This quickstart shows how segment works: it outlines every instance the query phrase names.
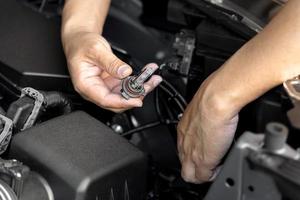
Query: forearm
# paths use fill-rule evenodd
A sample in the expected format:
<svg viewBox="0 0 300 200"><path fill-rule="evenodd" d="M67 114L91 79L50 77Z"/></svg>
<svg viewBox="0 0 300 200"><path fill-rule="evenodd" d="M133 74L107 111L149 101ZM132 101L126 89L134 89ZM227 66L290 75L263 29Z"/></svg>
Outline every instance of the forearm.
<svg viewBox="0 0 300 200"><path fill-rule="evenodd" d="M300 1L296 0L290 0L285 7L272 21L264 30L245 45L224 64L214 75L210 77L209 84L206 84L204 93L199 91L199 95L203 97L213 104L217 104L218 110L231 110L233 115L237 112L244 106L272 88L280 84L286 80L300 74Z"/></svg>
<svg viewBox="0 0 300 200"><path fill-rule="evenodd" d="M80 31L93 32L101 34L103 29L104 24L110 4L110 0L65 0L65 5L63 10L62 19L62 39L64 40L67 35Z"/></svg>
<svg viewBox="0 0 300 200"><path fill-rule="evenodd" d="M206 79L187 108L178 126L178 145L179 155L182 165L182 176L187 181L197 183L208 180L212 177L214 169L231 145L238 122L238 113L241 108L267 91L288 79L300 74L300 0L289 0L286 6L272 21L264 30L245 45L235 54L218 70Z"/></svg>

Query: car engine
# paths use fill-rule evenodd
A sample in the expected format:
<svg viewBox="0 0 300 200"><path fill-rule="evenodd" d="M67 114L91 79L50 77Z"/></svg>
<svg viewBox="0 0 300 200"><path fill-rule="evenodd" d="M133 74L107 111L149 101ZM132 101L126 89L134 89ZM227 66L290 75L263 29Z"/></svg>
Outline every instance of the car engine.
<svg viewBox="0 0 300 200"><path fill-rule="evenodd" d="M104 31L104 36L110 43L115 54L134 68L133 79L125 80L122 95L127 98L143 93L142 83L153 73L163 76L163 83L146 97L143 108L135 108L122 113L114 113L102 109L80 97L73 88L61 44L60 33L61 13L64 1L60 0L1 0L0 5L0 180L0 200L142 200L163 200L168 199L181 200L258 199L263 200L300 199L300 155L297 149L299 145L299 128L289 119L287 112L293 108L293 104L283 86L275 88L245 107L240 113L240 119L234 143L222 162L222 169L215 181L198 185L187 183L181 178L181 168L177 153L176 127L187 105L203 81L249 40L260 32L285 1L259 0L252 1L242 0L113 0ZM149 62L159 63L159 68L155 71L142 71L142 67ZM138 85L129 85L135 80Z"/></svg>

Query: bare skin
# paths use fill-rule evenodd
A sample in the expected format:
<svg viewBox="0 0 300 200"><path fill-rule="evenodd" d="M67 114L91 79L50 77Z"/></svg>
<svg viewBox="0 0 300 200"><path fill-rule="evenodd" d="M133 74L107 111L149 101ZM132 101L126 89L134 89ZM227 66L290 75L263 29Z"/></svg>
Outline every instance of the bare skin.
<svg viewBox="0 0 300 200"><path fill-rule="evenodd" d="M238 121L238 114L241 108L275 86L279 85L286 80L300 74L300 0L290 0L285 7L264 30L245 45L229 60L203 83L186 110L178 127L178 147L180 159L182 163L182 176L186 181L200 183L210 179L216 166L231 144ZM70 72L75 89L85 98L104 108L118 112L134 107L142 106L142 99L133 99L129 101L122 99L118 92L120 79L126 77L132 72L131 68L112 53L108 43L101 35L109 4L109 0L67 0L63 13L62 38ZM155 76L147 84L147 91L152 90L161 81L161 77Z"/></svg>
<svg viewBox="0 0 300 200"><path fill-rule="evenodd" d="M116 112L120 112L135 107L141 107L143 103L143 97L134 99L126 100L120 96L120 83L122 79L128 76L132 73L132 68L114 55L108 42L101 36L104 24L110 4L110 0L66 0L63 11L62 22L62 40L64 49L68 64L69 70L75 90L86 99L94 103L103 108ZM162 81L162 77L154 75L145 85L146 94L152 90ZM157 67L157 64L149 64L149 67Z"/></svg>
<svg viewBox="0 0 300 200"><path fill-rule="evenodd" d="M233 139L238 121L238 114L241 109L250 102L254 100L270 89L283 83L283 82L300 74L300 1L296 0L290 0L282 10L276 15L268 26L260 33L245 45L236 53L218 70L209 77L201 86L186 110L178 127L178 147L181 163L182 161L182 176L187 182L200 183L209 180L213 175L214 170L228 149Z"/></svg>

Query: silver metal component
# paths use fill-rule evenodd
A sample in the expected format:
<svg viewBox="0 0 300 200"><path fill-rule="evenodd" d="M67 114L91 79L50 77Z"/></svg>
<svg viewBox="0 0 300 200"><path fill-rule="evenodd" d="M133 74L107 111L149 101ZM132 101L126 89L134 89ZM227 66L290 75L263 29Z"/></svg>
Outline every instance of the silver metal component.
<svg viewBox="0 0 300 200"><path fill-rule="evenodd" d="M298 193L296 192L292 193L291 191L286 192L278 187L282 184L284 188L291 180L295 179L294 183L298 183L298 177L294 177L297 173L299 162L299 152L286 144L285 139L288 131L281 124L275 123L270 123L266 128L267 134L259 134L248 132L242 134L226 159L220 172L211 186L204 200L217 200L222 199L239 200L243 199L248 200L252 199L269 200L282 200L282 191L294 195ZM293 198L285 194L289 200L290 199L299 199L299 195ZM271 137L267 135L271 133ZM299 190L297 187L295 190Z"/></svg>
<svg viewBox="0 0 300 200"><path fill-rule="evenodd" d="M0 159L0 174L4 174L9 176L10 177L11 177L11 186L17 196L20 197L20 195L21 195L24 182L24 180L30 171L28 167L23 165L21 162L14 160L6 160Z"/></svg>
<svg viewBox="0 0 300 200"><path fill-rule="evenodd" d="M300 101L300 80L298 75L297 77L288 80L283 83L284 88L287 93L293 102L298 101Z"/></svg>
<svg viewBox="0 0 300 200"><path fill-rule="evenodd" d="M288 137L288 128L282 124L280 123L272 122L267 124L265 132L264 145L264 150L268 152L272 152L272 153L293 159L298 160L300 159L300 155L298 151L289 146L286 142Z"/></svg>
<svg viewBox="0 0 300 200"><path fill-rule="evenodd" d="M122 85L121 94L125 99L129 100L131 98L137 98L145 94L144 86L143 85L138 87L136 85L133 81L135 78L134 76L130 76L128 77L122 81Z"/></svg>
<svg viewBox="0 0 300 200"><path fill-rule="evenodd" d="M4 125L2 132L0 134L0 155L4 153L6 150L10 142L12 134L13 123L12 120L2 115L0 115L0 124L3 123Z"/></svg>
<svg viewBox="0 0 300 200"><path fill-rule="evenodd" d="M180 120L181 120L182 116L183 118L183 113L179 113L181 114L178 114L177 119Z"/></svg>
<svg viewBox="0 0 300 200"><path fill-rule="evenodd" d="M26 96L28 96L34 99L35 100L34 105L34 107L31 113L26 122L21 130L22 131L31 127L32 127L36 120L43 103L44 103L44 96L38 91L32 88L28 87L22 89L21 97Z"/></svg>
<svg viewBox="0 0 300 200"><path fill-rule="evenodd" d="M248 161L249 154L253 152L261 153L259 155L264 155L262 150L264 138L264 134L258 134L249 132L245 132L238 140L236 144L232 149L230 153L223 164L222 169L216 178L209 190L204 200L218 200L222 199L239 200L261 199L266 200L280 200L275 198L281 194L275 192L278 190L270 190L270 188L276 188L276 184L273 182L271 177L265 175L260 172L253 169L253 166L250 165ZM253 192L249 191L252 187L255 188L259 188L258 192L266 192L273 191L264 196L268 198L260 198L261 196L253 196ZM268 158L265 158L265 161L269 162ZM251 187L249 190L249 185Z"/></svg>
<svg viewBox="0 0 300 200"><path fill-rule="evenodd" d="M214 4L219 4L223 3L223 0L211 0L211 3Z"/></svg>
<svg viewBox="0 0 300 200"><path fill-rule="evenodd" d="M133 127L137 127L141 125L140 124L134 115L131 115L130 118L131 124L132 122Z"/></svg>
<svg viewBox="0 0 300 200"><path fill-rule="evenodd" d="M116 133L120 134L124 132L123 127L121 125L117 124L113 124L111 127L115 133Z"/></svg>
<svg viewBox="0 0 300 200"><path fill-rule="evenodd" d="M236 145L237 148L240 149L250 149L255 151L259 151L263 146L264 142L264 134L256 134L249 132L245 132L239 139Z"/></svg>
<svg viewBox="0 0 300 200"><path fill-rule="evenodd" d="M285 90L289 96L289 97L294 105L294 108L288 111L287 115L292 125L296 128L300 129L300 81L299 76L295 77L295 78L285 81L283 84Z"/></svg>
<svg viewBox="0 0 300 200"><path fill-rule="evenodd" d="M145 94L144 82L150 77L154 74L153 73L157 70L157 68L147 67L149 68L145 68L139 75L135 76L130 76L124 79L123 78L122 85L121 94L124 98L128 100L131 98L137 98Z"/></svg>
<svg viewBox="0 0 300 200"><path fill-rule="evenodd" d="M47 181L43 177L38 174L34 172L30 171L29 167L25 166L20 162L16 160L4 160L0 158L0 200L2 195L6 195L13 192L18 199L27 200L37 199L44 200L54 200L54 196L52 190ZM9 195L13 197L4 199L10 200L10 199L14 200L13 195ZM7 178L1 179L2 176Z"/></svg>
<svg viewBox="0 0 300 200"><path fill-rule="evenodd" d="M1 180L0 181L0 199L3 200L18 200L18 198L12 189L8 184Z"/></svg>
<svg viewBox="0 0 300 200"><path fill-rule="evenodd" d="M242 135L237 143L237 148L242 149L250 149L254 151L261 152L270 152L275 154L278 155L295 160L299 160L300 158L300 153L296 150L295 150L287 144L286 143L285 137L288 137L283 135L282 137L278 136L279 132L278 133L272 133L272 135L269 134L271 133L261 134L256 134L249 132L247 132ZM282 131L285 132L285 130ZM271 125L272 127L272 122Z"/></svg>
<svg viewBox="0 0 300 200"><path fill-rule="evenodd" d="M265 149L275 153L275 152L280 151L285 147L286 142L288 135L288 128L282 124L280 123L273 122L268 124L267 124L265 132L266 134L264 142L265 144Z"/></svg>
<svg viewBox="0 0 300 200"><path fill-rule="evenodd" d="M31 170L28 176L25 180L22 194L20 199L25 200L31 200L35 199L42 200L55 200L53 192L50 186L46 180L40 175L39 174L32 171Z"/></svg>

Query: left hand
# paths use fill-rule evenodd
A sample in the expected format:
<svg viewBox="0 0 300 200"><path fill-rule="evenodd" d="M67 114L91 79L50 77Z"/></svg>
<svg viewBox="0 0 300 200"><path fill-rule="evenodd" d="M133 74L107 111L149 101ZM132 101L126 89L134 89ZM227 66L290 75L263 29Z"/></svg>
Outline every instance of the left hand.
<svg viewBox="0 0 300 200"><path fill-rule="evenodd" d="M105 109L117 112L121 112L136 107L141 107L143 104L143 100L144 96L127 100L122 97L120 93L122 79L130 75L132 71L131 67L114 55L108 42L103 37L96 33L92 33L83 31L79 31L71 34L64 34L64 47L66 56L68 63L68 67L75 90L84 98ZM145 95L152 91L163 80L159 75L154 75L144 84L145 88ZM146 66L154 69L158 68L157 64L151 63Z"/></svg>

